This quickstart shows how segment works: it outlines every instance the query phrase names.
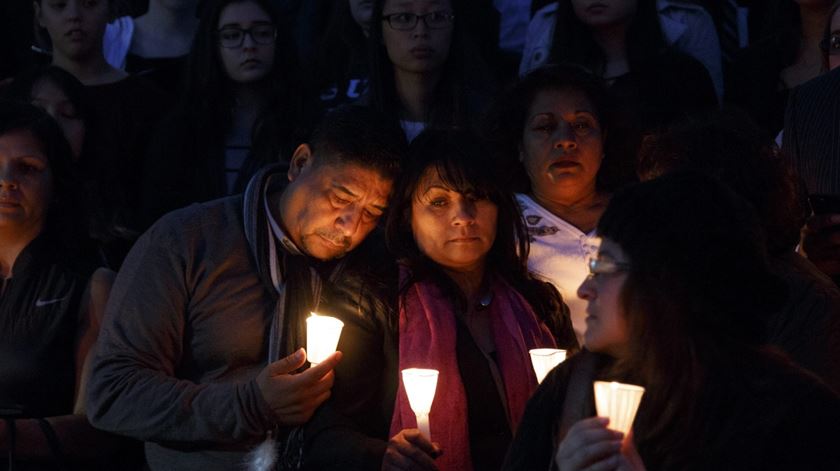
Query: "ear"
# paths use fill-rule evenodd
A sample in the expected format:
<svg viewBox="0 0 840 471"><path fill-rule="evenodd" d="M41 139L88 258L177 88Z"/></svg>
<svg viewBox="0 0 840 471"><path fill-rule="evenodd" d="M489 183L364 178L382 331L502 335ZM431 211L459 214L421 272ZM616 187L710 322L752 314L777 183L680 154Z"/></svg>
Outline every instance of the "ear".
<svg viewBox="0 0 840 471"><path fill-rule="evenodd" d="M38 26L42 28L46 28L45 27L42 20L42 9L39 1L33 1L33 3L34 17L36 21Z"/></svg>
<svg viewBox="0 0 840 471"><path fill-rule="evenodd" d="M311 148L308 144L304 143L298 146L295 150L292 157L290 166L287 174L289 181L293 181L305 171L305 169L312 166L314 159L314 155Z"/></svg>

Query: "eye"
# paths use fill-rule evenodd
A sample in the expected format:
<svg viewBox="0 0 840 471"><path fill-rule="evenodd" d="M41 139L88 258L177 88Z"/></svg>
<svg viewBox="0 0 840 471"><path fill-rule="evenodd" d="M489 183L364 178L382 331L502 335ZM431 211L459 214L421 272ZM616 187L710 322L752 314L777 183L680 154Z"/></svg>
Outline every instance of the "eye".
<svg viewBox="0 0 840 471"><path fill-rule="evenodd" d="M99 0L83 0L85 1L81 4L86 8L90 8L88 9L94 8L99 4Z"/></svg>
<svg viewBox="0 0 840 471"><path fill-rule="evenodd" d="M436 197L438 198L434 198L429 201L429 205L435 207L442 207L446 206L448 202L446 198L440 197Z"/></svg>
<svg viewBox="0 0 840 471"><path fill-rule="evenodd" d="M261 27L256 27L252 29L252 33L255 37L256 40L265 42L273 39L274 34L274 30L273 26L263 26Z"/></svg>
<svg viewBox="0 0 840 471"><path fill-rule="evenodd" d="M58 1L50 3L50 6L54 9L62 9L66 6L66 2L61 1Z"/></svg>
<svg viewBox="0 0 840 471"><path fill-rule="evenodd" d="M363 219L368 222L372 222L377 220L378 219L382 216L382 212L375 212L365 209L363 212Z"/></svg>
<svg viewBox="0 0 840 471"><path fill-rule="evenodd" d="M332 201L335 206L341 207L349 205L351 201L339 195L340 194L333 193L332 196Z"/></svg>
<svg viewBox="0 0 840 471"><path fill-rule="evenodd" d="M412 23L414 19L415 15L411 13L399 13L391 16L391 21L395 23L400 24L406 25Z"/></svg>
<svg viewBox="0 0 840 471"><path fill-rule="evenodd" d="M224 29L218 34L222 40L238 40L243 33L239 30L235 29Z"/></svg>

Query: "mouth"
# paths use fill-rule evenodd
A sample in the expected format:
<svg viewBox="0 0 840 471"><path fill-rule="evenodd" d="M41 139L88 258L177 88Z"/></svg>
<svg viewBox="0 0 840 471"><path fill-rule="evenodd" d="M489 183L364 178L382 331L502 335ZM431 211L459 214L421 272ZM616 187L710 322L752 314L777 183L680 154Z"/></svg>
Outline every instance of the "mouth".
<svg viewBox="0 0 840 471"><path fill-rule="evenodd" d="M598 3L588 6L585 11L588 13L597 14L601 13L608 8L605 4Z"/></svg>
<svg viewBox="0 0 840 471"><path fill-rule="evenodd" d="M418 59L427 59L431 57L434 53L434 49L430 47L424 46L419 46L411 49L410 48L410 52L412 56Z"/></svg>
<svg viewBox="0 0 840 471"><path fill-rule="evenodd" d="M80 40L86 37L87 33L81 29L75 28L77 29L72 29L65 33L65 37L66 37L72 40Z"/></svg>
<svg viewBox="0 0 840 471"><path fill-rule="evenodd" d="M247 68L249 68L258 67L262 65L262 61L261 61L257 59L248 59L242 62L241 61L240 67Z"/></svg>
<svg viewBox="0 0 840 471"><path fill-rule="evenodd" d="M349 246L349 240L343 238L339 239L333 239L322 234L318 234L321 239L328 245L338 248L346 250Z"/></svg>
<svg viewBox="0 0 840 471"><path fill-rule="evenodd" d="M549 167L549 169L565 169L578 167L581 165L577 162L572 160L561 160L552 163Z"/></svg>
<svg viewBox="0 0 840 471"><path fill-rule="evenodd" d="M454 238L449 240L449 242L456 243L472 243L477 242L481 240L479 237L468 237L464 236L466 237L460 237Z"/></svg>

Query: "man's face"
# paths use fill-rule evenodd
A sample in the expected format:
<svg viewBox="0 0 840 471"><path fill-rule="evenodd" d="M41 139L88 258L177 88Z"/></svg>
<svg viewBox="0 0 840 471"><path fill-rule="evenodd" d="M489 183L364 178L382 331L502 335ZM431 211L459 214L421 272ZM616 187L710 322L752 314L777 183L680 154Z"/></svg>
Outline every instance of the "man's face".
<svg viewBox="0 0 840 471"><path fill-rule="evenodd" d="M320 162L307 145L302 145L296 150L288 176L291 183L279 198L279 217L288 236L305 254L320 260L327 260L341 257L358 246L376 225L384 211L392 188L392 180L384 177L378 171L351 163Z"/></svg>

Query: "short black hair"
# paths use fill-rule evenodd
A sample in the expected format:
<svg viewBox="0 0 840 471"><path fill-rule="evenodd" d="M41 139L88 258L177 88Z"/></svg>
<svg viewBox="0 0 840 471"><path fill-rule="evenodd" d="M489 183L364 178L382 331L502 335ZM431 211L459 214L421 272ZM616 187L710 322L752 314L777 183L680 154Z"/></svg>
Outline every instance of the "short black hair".
<svg viewBox="0 0 840 471"><path fill-rule="evenodd" d="M383 176L393 180L398 176L401 160L406 148L406 142L403 132L381 113L369 107L354 105L344 105L334 109L323 118L313 133L310 142L313 152L317 157L314 164L331 163L352 163L377 171Z"/></svg>

